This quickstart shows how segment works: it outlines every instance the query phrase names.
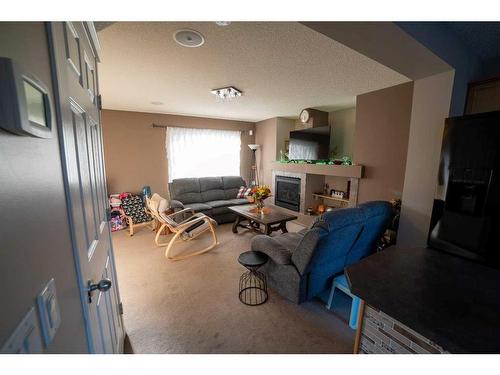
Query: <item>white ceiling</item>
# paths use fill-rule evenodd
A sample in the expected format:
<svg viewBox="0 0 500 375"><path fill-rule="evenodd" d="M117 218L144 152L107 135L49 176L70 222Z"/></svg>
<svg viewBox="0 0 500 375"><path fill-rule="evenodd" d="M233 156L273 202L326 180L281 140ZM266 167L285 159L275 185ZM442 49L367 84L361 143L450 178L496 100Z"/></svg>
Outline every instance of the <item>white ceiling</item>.
<svg viewBox="0 0 500 375"><path fill-rule="evenodd" d="M409 81L406 77L301 24L293 22L234 22L223 28L212 22L117 22L99 32L102 49L99 77L104 109L110 109L177 114L251 121L258 121L276 116L296 117L303 108L311 107L329 111L355 106L355 96L361 94ZM205 44L198 48L187 48L174 43L173 33L180 28L191 28L205 35ZM243 96L229 103L217 102L210 89L233 85L243 91ZM162 105L154 105L150 102L162 102Z"/></svg>

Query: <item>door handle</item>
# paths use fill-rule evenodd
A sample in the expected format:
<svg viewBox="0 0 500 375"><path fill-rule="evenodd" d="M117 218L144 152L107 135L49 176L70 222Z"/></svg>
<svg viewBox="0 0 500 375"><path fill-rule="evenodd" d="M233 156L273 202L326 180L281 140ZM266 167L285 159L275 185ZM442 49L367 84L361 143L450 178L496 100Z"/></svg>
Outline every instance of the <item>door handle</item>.
<svg viewBox="0 0 500 375"><path fill-rule="evenodd" d="M90 304L92 301L92 295L93 291L98 290L102 292L106 292L110 289L112 285L112 281L107 278L105 278L101 280L96 284L91 281L93 280L88 280L88 299Z"/></svg>

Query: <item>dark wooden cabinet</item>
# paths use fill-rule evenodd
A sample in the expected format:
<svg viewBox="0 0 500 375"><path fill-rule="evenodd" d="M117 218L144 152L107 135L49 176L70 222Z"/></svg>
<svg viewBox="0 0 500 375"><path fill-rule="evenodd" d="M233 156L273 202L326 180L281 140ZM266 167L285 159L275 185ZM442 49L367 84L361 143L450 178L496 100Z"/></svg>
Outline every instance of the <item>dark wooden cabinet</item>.
<svg viewBox="0 0 500 375"><path fill-rule="evenodd" d="M469 83L467 99L465 109L465 114L473 114L494 111L500 110L500 77Z"/></svg>

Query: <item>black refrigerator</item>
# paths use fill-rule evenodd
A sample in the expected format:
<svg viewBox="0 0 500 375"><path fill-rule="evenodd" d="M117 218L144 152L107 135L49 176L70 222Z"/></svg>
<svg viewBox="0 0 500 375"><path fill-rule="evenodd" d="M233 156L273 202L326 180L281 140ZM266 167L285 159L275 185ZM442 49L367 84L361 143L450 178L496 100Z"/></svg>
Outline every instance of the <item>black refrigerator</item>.
<svg viewBox="0 0 500 375"><path fill-rule="evenodd" d="M500 269L500 183L499 179L500 167L500 111L448 118L445 124L437 186L432 215L428 241L429 246L496 268Z"/></svg>

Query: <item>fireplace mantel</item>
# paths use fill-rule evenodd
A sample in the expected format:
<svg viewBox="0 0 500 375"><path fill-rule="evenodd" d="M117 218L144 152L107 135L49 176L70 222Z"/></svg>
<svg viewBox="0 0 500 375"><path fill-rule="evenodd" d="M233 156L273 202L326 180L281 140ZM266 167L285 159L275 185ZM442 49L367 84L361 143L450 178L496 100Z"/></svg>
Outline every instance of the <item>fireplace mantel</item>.
<svg viewBox="0 0 500 375"><path fill-rule="evenodd" d="M326 176L332 176L350 178L362 178L363 174L363 165L322 165L318 164L296 163L286 163L274 162L272 169L287 172L306 174L312 174Z"/></svg>
<svg viewBox="0 0 500 375"><path fill-rule="evenodd" d="M313 207L318 204L317 199L319 197L328 202L329 198L315 193L323 191L326 176L340 177L350 181L350 195L347 201L347 207L357 207L357 201L359 181L363 175L363 166L359 165L348 166L344 165L324 165L300 163L284 163L274 162L272 173L272 194L276 195L275 176L283 176L301 178L300 201L300 213L305 214L308 207Z"/></svg>

